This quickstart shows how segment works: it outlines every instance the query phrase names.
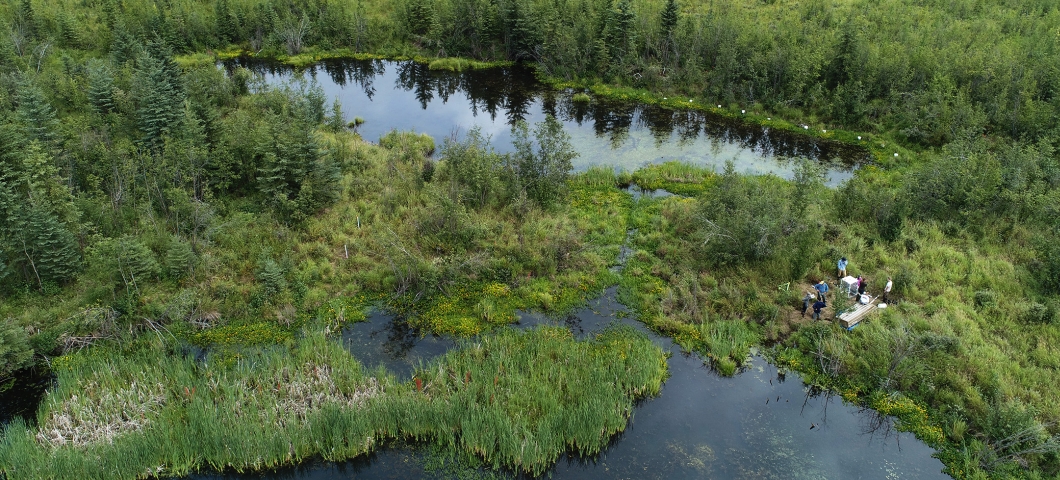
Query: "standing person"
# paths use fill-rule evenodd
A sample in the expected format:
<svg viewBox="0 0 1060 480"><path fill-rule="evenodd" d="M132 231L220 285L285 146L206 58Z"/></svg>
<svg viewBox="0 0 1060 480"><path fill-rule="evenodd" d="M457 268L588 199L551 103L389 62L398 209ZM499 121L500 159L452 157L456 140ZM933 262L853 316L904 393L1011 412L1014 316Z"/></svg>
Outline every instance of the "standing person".
<svg viewBox="0 0 1060 480"><path fill-rule="evenodd" d="M859 280L858 287L858 295L860 301L862 295L864 295L866 290L867 290L867 281L863 278L859 276L858 279Z"/></svg>
<svg viewBox="0 0 1060 480"><path fill-rule="evenodd" d="M889 303L888 300L889 294L893 287L893 282L891 277L888 277L887 283L885 284L884 291L882 299L883 303Z"/></svg>
<svg viewBox="0 0 1060 480"><path fill-rule="evenodd" d="M818 298L823 301L826 297L825 294L829 291L829 287L826 282L822 280L813 286L818 292Z"/></svg>
<svg viewBox="0 0 1060 480"><path fill-rule="evenodd" d="M803 298L803 304L801 312L801 316L804 317L806 312L809 308L811 304L815 297L812 292L807 292Z"/></svg>
<svg viewBox="0 0 1060 480"><path fill-rule="evenodd" d="M819 300L813 304L813 311L812 320L816 320L821 318L821 311L827 306L826 302L822 300Z"/></svg>
<svg viewBox="0 0 1060 480"><path fill-rule="evenodd" d="M838 278L841 279L847 276L847 266L848 262L846 257L841 257L837 264L838 268Z"/></svg>

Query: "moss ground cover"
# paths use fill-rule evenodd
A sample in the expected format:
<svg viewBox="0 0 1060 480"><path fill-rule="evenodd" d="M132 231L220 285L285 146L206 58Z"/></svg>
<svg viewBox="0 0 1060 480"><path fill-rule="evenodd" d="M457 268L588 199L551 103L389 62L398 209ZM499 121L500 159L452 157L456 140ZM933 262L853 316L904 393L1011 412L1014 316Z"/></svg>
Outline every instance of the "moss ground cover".
<svg viewBox="0 0 1060 480"><path fill-rule="evenodd" d="M322 325L308 326L291 346L241 350L234 357L217 354L201 362L170 352L165 341L147 338L124 346L100 347L63 357L54 365L60 387L50 393L40 411L40 426L31 429L19 420L7 428L0 444L0 461L8 478L136 478L186 474L201 468L255 470L317 457L338 460L368 452L381 441L393 438L422 440L446 445L490 465L539 474L567 450L589 455L600 450L613 434L624 429L635 399L658 393L667 369L663 352L642 335L623 329L609 330L588 341L574 341L566 330L551 328L483 336L422 369L414 380L401 385L383 371L367 372L336 342L326 337Z"/></svg>

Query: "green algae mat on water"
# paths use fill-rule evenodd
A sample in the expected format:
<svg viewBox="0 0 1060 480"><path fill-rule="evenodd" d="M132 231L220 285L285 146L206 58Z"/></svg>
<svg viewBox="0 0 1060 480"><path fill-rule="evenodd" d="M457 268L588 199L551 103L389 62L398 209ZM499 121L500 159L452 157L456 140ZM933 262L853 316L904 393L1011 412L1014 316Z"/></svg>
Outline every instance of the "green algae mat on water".
<svg viewBox="0 0 1060 480"><path fill-rule="evenodd" d="M145 345L122 356L97 348L66 356L55 367L59 386L46 397L33 428L18 420L7 427L0 442L0 467L8 479L41 478L138 478L186 474L199 469L258 470L316 457L335 461L369 452L381 441L392 438L427 440L485 460L487 464L539 475L568 450L589 456L601 450L613 434L624 430L636 399L658 393L667 370L664 352L643 335L628 328L611 328L587 341L576 341L568 330L544 327L529 331L508 330L466 341L463 347L422 368L411 382L400 383L384 371L366 371L340 344L309 328L293 347L249 350L236 354L214 355L202 363L176 354L158 356L164 345Z"/></svg>

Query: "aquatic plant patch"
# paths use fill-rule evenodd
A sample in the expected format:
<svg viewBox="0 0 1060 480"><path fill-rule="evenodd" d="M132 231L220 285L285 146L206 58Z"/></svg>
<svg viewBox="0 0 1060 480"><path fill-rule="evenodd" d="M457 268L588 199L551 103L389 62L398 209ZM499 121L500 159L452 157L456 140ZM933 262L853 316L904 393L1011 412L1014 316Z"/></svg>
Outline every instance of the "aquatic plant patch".
<svg viewBox="0 0 1060 480"><path fill-rule="evenodd" d="M43 403L39 428L18 420L6 427L0 439L0 468L7 478L139 478L185 474L202 468L246 470L269 468L318 456L335 461L363 454L387 438L423 439L451 446L490 465L540 474L567 450L587 455L600 451L613 434L624 429L636 399L658 393L666 373L665 354L646 337L629 329L611 329L588 341L575 341L567 330L547 327L525 332L508 330L476 339L420 370L412 381L402 384L381 370L369 374L340 344L326 337L320 327L304 329L295 345L244 350L233 363L218 355L201 362L169 353L157 340L118 357L108 346L73 354L56 368L58 386Z"/></svg>

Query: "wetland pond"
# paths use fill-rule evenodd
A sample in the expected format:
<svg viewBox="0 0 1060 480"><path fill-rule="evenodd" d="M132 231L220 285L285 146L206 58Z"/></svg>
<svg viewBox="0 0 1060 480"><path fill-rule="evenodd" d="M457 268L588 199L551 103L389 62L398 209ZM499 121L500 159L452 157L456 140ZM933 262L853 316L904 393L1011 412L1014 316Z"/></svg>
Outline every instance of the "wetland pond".
<svg viewBox="0 0 1060 480"><path fill-rule="evenodd" d="M531 328L543 324L560 324L582 339L614 322L634 326L670 353L669 374L658 396L639 401L625 431L615 436L601 453L589 458L566 455L545 476L552 478L748 478L923 479L946 478L933 450L910 434L896 431L892 419L842 402L837 396L805 386L796 374L781 372L757 355L733 378L718 376L698 355L685 353L669 339L648 331L617 301L614 287L578 311L561 319L523 312L514 328ZM647 164L676 160L718 168L732 159L738 171L791 176L793 157L808 157L829 164L829 185L848 179L867 154L847 146L740 123L702 113L596 99L586 103L573 102L571 91L552 91L536 82L531 72L518 66L460 73L431 71L424 65L407 62L369 61L332 61L307 70L328 96L341 100L345 113L367 119L358 131L371 142L393 128L429 133L439 145L446 137L478 126L502 152L511 150L510 125L514 120L539 121L549 112L562 121L580 155L574 168L604 165L631 170ZM378 312L342 331L341 341L368 369L381 365L401 379L408 379L415 369L459 345L454 339L420 334L400 318ZM312 461L278 470L241 474L221 472L194 474L188 480L242 479L449 478L453 472L439 467L425 447L396 444L346 462ZM287 82L298 74L271 63L234 61L262 74L270 84ZM38 395L50 381L43 376L13 389ZM464 472L471 475L520 476L505 472Z"/></svg>
<svg viewBox="0 0 1060 480"><path fill-rule="evenodd" d="M552 478L833 478L837 479L880 478L927 479L946 478L933 450L910 434L896 431L892 419L842 402L837 396L805 386L796 374L781 372L757 355L733 378L718 376L698 355L685 353L669 339L648 331L617 301L614 287L576 313L560 319L522 311L514 328L531 328L543 324L561 324L583 339L615 322L634 326L670 353L669 374L659 396L639 401L627 426L601 453L590 458L563 456L546 476ZM514 120L539 121L549 112L562 121L580 155L575 164L577 171L598 164L631 170L647 164L676 160L719 168L732 159L738 171L791 177L793 157L808 157L828 164L829 184L835 185L850 177L867 154L847 146L743 124L701 113L595 99L588 103L573 102L571 91L552 91L536 82L531 73L520 66L458 73L430 70L420 63L380 61L333 61L305 70L331 99L339 99L346 114L367 120L358 130L366 140L374 141L393 128L428 133L440 144L444 139L477 126L502 152L511 150L510 125ZM417 333L400 318L377 312L342 331L342 342L368 369L381 365L402 379L409 379L415 369L459 345L455 340ZM380 448L371 454L346 462L313 461L277 470L249 474L207 473L190 476L189 480L247 479L418 478L450 478L454 473L438 466L426 448L401 444ZM227 66L242 65L262 74L270 85L287 82L298 76L292 69L263 62L235 61ZM507 472L462 472L466 475L520 476Z"/></svg>
<svg viewBox="0 0 1060 480"><path fill-rule="evenodd" d="M338 99L348 120L356 116L366 120L357 130L365 140L374 142L393 128L431 134L439 148L445 139L478 127L500 153L512 151L511 124L520 119L534 124L550 113L562 122L579 156L573 161L576 171L598 164L632 171L644 165L674 160L720 169L731 159L740 173L773 173L789 179L793 173L793 158L811 158L828 165L827 185L834 186L851 177L853 169L869 160L867 151L846 144L771 129L695 110L674 110L657 106L594 97L590 102L575 102L572 90L554 90L538 82L530 69L519 65L461 72L430 70L427 65L412 62L340 60L326 61L302 71L271 62L240 58L226 63L228 69L240 65L264 76L266 83L276 85L302 78L321 87L329 100Z"/></svg>
<svg viewBox="0 0 1060 480"><path fill-rule="evenodd" d="M719 377L698 355L685 353L669 339L648 331L617 301L614 287L576 313L560 319L523 312L514 328L531 328L543 324L566 326L581 339L600 331L613 322L630 325L645 333L669 353L669 376L658 396L639 401L626 430L611 440L610 445L594 458L562 457L546 476L555 479L612 478L616 479L669 478L838 479L944 479L942 462L932 457L933 450L909 433L897 432L890 418L843 403L839 397L805 386L796 374L780 372L761 357L753 357L735 377ZM189 480L249 479L253 478L307 480L343 478L373 479L396 478L409 479L451 478L452 472L436 466L424 449L407 446L382 448L367 456L346 462L312 462L273 471L250 474L218 473L194 475ZM444 340L429 336L422 338L407 329L402 319L379 314L344 330L343 340L354 355L369 368L380 364L408 378L410 362L426 362L444 352ZM515 477L509 472L478 472Z"/></svg>

